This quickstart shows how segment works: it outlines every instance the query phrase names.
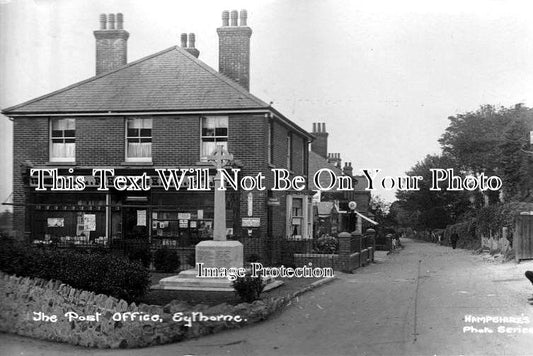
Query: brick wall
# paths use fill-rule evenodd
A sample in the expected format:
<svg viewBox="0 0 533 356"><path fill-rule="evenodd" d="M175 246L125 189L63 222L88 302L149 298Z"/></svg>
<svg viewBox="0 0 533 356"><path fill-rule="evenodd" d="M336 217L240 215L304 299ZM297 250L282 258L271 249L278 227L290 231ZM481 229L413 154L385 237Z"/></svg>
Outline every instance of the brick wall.
<svg viewBox="0 0 533 356"><path fill-rule="evenodd" d="M158 166L193 165L200 161L200 118L197 114L193 116L160 116L154 117L153 121L152 138L153 136L152 151L153 161L154 165Z"/></svg>
<svg viewBox="0 0 533 356"><path fill-rule="evenodd" d="M16 118L13 123L13 202L15 205L13 211L13 224L17 238L22 238L25 231L29 231L29 221L25 220L26 212L26 207L19 205L26 203L23 175L26 165L43 165L48 161L49 143L49 135L48 118L27 117L29 118Z"/></svg>
<svg viewBox="0 0 533 356"><path fill-rule="evenodd" d="M125 122L123 117L83 117L76 119L76 164L80 166L119 166L125 159Z"/></svg>

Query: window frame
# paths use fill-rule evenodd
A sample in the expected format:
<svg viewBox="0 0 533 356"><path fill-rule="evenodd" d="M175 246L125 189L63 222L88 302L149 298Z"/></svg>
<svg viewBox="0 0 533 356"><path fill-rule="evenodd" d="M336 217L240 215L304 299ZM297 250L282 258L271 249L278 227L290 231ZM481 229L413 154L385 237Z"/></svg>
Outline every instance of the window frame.
<svg viewBox="0 0 533 356"><path fill-rule="evenodd" d="M55 162L62 163L60 162L69 163L76 163L76 117L50 117L49 122L49 162ZM54 157L53 154L53 123L57 120L74 120L74 157ZM67 139L64 132L67 130L62 130L63 134L60 138L56 137L55 139L61 139L64 141ZM72 137L68 137L68 139L72 139ZM63 142L64 145L67 142Z"/></svg>
<svg viewBox="0 0 533 356"><path fill-rule="evenodd" d="M287 137L287 160L286 165L287 163L287 169L290 171L292 171L293 167L293 141L292 132L288 132Z"/></svg>
<svg viewBox="0 0 533 356"><path fill-rule="evenodd" d="M287 214L286 227L286 238L290 240L297 240L312 239L312 212L311 201L308 196L304 195L286 195L286 210ZM295 199L299 199L302 201L301 214L293 217L293 203ZM297 218L301 221L300 225L301 231L301 235L292 235L293 227L293 218Z"/></svg>
<svg viewBox="0 0 533 356"><path fill-rule="evenodd" d="M153 155L152 151L153 147L153 121L154 123L153 117L135 116L127 116L124 118L125 138L125 153L124 151L125 162L144 162L151 163ZM139 139L143 138L139 131L139 136L128 136L128 121L132 119L144 119L142 120L150 119L151 121L150 135L149 138L150 138L151 150L150 148L151 153L150 157L128 157L128 139L131 138L139 138ZM146 136L144 138L148 137Z"/></svg>
<svg viewBox="0 0 533 356"><path fill-rule="evenodd" d="M199 122L200 130L199 134L200 138L199 142L200 148L200 162L207 162L207 157L212 153L207 153L206 152L204 156L203 148L204 138L214 138L216 144L218 138L224 138L227 140L219 142L226 142L226 150L230 151L229 150L229 115L201 115ZM216 119L218 118L226 118L226 134L224 137L223 135L217 136L216 134L212 136L203 136L203 127L204 119Z"/></svg>
<svg viewBox="0 0 533 356"><path fill-rule="evenodd" d="M274 163L274 147L273 143L274 139L274 124L272 119L268 119L267 123L268 127L268 144L267 142L268 150L268 154L267 163L273 165Z"/></svg>

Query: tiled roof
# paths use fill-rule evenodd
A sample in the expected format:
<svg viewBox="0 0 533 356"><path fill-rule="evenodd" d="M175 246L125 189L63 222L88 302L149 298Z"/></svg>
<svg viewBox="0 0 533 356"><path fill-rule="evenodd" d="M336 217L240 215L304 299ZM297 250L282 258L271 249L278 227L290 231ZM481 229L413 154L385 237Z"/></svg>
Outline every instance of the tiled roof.
<svg viewBox="0 0 533 356"><path fill-rule="evenodd" d="M312 151L309 151L309 166L308 166L310 181L310 189L318 190L314 183L313 179L312 179L317 171L323 168L327 168L332 170L336 176L344 175L342 171L334 165L328 162L327 159ZM329 183L329 181L326 174L322 174L320 177L320 182L322 186L327 186ZM333 188L332 191L336 191L336 188Z"/></svg>
<svg viewBox="0 0 533 356"><path fill-rule="evenodd" d="M196 58L180 47L175 46L98 76L93 77L65 88L4 110L3 114L60 113L134 112L139 111L178 111L265 109L270 106L251 94L239 85Z"/></svg>
<svg viewBox="0 0 533 356"><path fill-rule="evenodd" d="M316 190L318 189L314 184L312 180L313 176L319 169L326 168L330 169L338 176L343 175L343 171L336 166L328 162L325 158L318 154L310 150L309 155L309 176L311 180L311 189ZM358 192L366 192L367 185L367 178L363 175L357 175L352 177L355 178L354 183L354 190ZM326 187L329 183L329 180L326 174L322 174L320 178L321 185ZM338 191L334 187L331 191Z"/></svg>
<svg viewBox="0 0 533 356"><path fill-rule="evenodd" d="M336 212L337 211L337 207L336 207L334 202L318 202L317 205L317 211L319 216L330 216L332 212L334 208Z"/></svg>

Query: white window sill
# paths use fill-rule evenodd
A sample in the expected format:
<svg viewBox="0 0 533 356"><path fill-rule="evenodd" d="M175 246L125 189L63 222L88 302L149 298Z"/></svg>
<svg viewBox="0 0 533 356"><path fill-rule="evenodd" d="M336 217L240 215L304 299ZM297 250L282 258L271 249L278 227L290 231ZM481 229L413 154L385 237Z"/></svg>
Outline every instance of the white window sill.
<svg viewBox="0 0 533 356"><path fill-rule="evenodd" d="M76 165L76 161L54 161L50 160L52 161L46 162L46 165L55 166L72 166Z"/></svg>
<svg viewBox="0 0 533 356"><path fill-rule="evenodd" d="M152 166L154 162L150 161L126 161L121 163L122 166Z"/></svg>

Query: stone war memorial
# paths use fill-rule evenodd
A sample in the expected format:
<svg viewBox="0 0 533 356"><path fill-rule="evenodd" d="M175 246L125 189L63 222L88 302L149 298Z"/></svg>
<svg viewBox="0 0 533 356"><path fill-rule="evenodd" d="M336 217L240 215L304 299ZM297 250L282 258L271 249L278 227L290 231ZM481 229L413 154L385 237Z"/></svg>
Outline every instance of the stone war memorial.
<svg viewBox="0 0 533 356"><path fill-rule="evenodd" d="M214 180L214 215L213 240L202 241L195 246L195 256L196 266L200 266L204 268L229 269L243 268L243 245L238 241L231 241L226 239L226 207L225 190L221 189L222 185L222 180L220 170L229 165L233 159L233 155L228 152L222 146L218 146L215 150L208 158L208 162L212 163L217 170ZM177 275L164 278L159 281L159 285L154 286L153 289L178 290L221 291L233 291L232 281L227 277L211 277L199 276L199 267L181 272ZM273 278L264 278L265 287L264 291L280 286L283 282L274 280Z"/></svg>

